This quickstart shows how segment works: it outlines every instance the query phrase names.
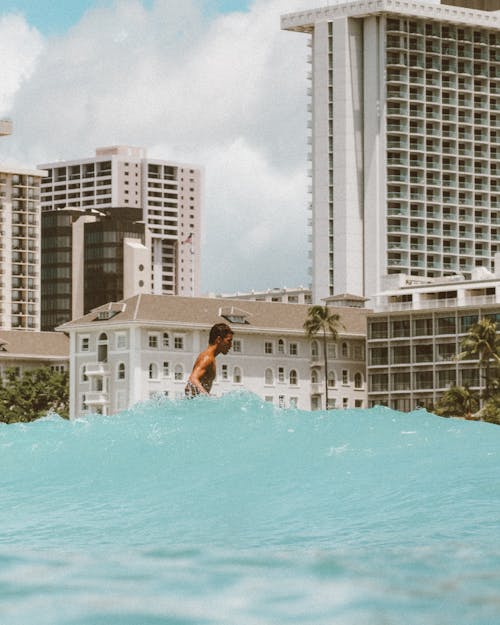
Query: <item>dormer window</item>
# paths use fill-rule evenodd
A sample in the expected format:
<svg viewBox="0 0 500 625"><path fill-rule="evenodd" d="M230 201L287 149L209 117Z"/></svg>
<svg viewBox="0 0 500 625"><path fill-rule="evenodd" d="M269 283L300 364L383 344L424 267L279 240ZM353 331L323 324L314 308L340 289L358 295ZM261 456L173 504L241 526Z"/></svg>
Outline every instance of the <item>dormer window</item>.
<svg viewBox="0 0 500 625"><path fill-rule="evenodd" d="M248 318L250 315L249 313L243 310L233 306L229 307L221 307L219 310L219 315L231 323L236 324L249 324Z"/></svg>

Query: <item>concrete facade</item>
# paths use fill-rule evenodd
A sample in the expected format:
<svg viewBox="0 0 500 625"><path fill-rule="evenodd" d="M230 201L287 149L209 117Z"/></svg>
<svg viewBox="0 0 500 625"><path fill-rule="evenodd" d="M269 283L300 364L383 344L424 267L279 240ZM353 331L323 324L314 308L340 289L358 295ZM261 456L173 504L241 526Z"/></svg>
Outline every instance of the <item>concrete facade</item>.
<svg viewBox="0 0 500 625"><path fill-rule="evenodd" d="M44 172L37 170L15 168L0 165L0 306L0 328L5 329L40 330L40 186Z"/></svg>

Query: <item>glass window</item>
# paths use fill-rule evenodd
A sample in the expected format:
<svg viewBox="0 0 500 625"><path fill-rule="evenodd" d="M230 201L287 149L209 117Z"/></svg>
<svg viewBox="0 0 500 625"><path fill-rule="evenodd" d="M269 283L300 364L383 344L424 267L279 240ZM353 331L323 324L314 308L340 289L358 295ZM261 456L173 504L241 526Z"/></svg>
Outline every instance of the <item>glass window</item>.
<svg viewBox="0 0 500 625"><path fill-rule="evenodd" d="M241 369L238 367L234 367L233 374L233 379L234 383L238 383L238 384L242 382L242 378Z"/></svg>
<svg viewBox="0 0 500 625"><path fill-rule="evenodd" d="M449 316L445 317L439 317L437 320L437 334L454 334L456 331L456 322L455 317Z"/></svg>
<svg viewBox="0 0 500 625"><path fill-rule="evenodd" d="M242 345L241 340L237 339L233 339L232 346L232 351L236 353L241 353L242 349Z"/></svg>
<svg viewBox="0 0 500 625"><path fill-rule="evenodd" d="M298 347L297 343L290 343L289 346L289 354L292 356L296 356L298 353Z"/></svg>
<svg viewBox="0 0 500 625"><path fill-rule="evenodd" d="M164 348L168 348L169 346L169 334L167 333L163 333L163 346Z"/></svg>
<svg viewBox="0 0 500 625"><path fill-rule="evenodd" d="M473 325L477 323L479 319L477 315L464 315L466 316L461 316L459 320L460 324L460 332L463 333L467 333Z"/></svg>
<svg viewBox="0 0 500 625"><path fill-rule="evenodd" d="M127 345L127 335L124 333L117 333L116 336L116 345L117 349L126 349Z"/></svg>
<svg viewBox="0 0 500 625"><path fill-rule="evenodd" d="M383 338L388 338L388 324L386 320L384 321L374 321L370 323L369 328L370 334L370 338L374 339Z"/></svg>
<svg viewBox="0 0 500 625"><path fill-rule="evenodd" d="M348 346L346 342L342 343L342 356L343 358L347 358L349 354Z"/></svg>
<svg viewBox="0 0 500 625"><path fill-rule="evenodd" d="M319 351L318 342L314 340L314 341L311 342L311 355L312 357L316 357L319 355Z"/></svg>
<svg viewBox="0 0 500 625"><path fill-rule="evenodd" d="M272 369L269 368L265 370L265 384L270 385L272 385L274 382L274 378Z"/></svg>
<svg viewBox="0 0 500 625"><path fill-rule="evenodd" d="M283 395L279 395L278 398L278 404L279 408L284 408L285 406L285 396Z"/></svg>
<svg viewBox="0 0 500 625"><path fill-rule="evenodd" d="M363 379L362 374L358 372L358 373L355 374L354 379L354 387L357 389L361 389L363 385Z"/></svg>
<svg viewBox="0 0 500 625"><path fill-rule="evenodd" d="M342 370L342 383L343 385L347 385L349 382L348 370L344 370L346 369Z"/></svg>
<svg viewBox="0 0 500 625"><path fill-rule="evenodd" d="M284 369L283 367L279 367L278 370L278 381L280 382L284 382L285 377L284 373Z"/></svg>
<svg viewBox="0 0 500 625"><path fill-rule="evenodd" d="M415 319L413 323L414 336L431 336L433 333L433 322L432 318L424 318L420 319Z"/></svg>
<svg viewBox="0 0 500 625"><path fill-rule="evenodd" d="M410 323L408 318L403 320L392 320L392 337L408 337L410 333Z"/></svg>
<svg viewBox="0 0 500 625"><path fill-rule="evenodd" d="M158 348L158 335L154 334L150 334L148 338L148 344L150 348Z"/></svg>
<svg viewBox="0 0 500 625"><path fill-rule="evenodd" d="M335 387L336 381L336 379L334 371L329 371L328 373L328 377L327 379L328 387L331 388Z"/></svg>
<svg viewBox="0 0 500 625"><path fill-rule="evenodd" d="M279 339L278 342L278 353L283 354L285 351L285 345L283 340L281 339Z"/></svg>
<svg viewBox="0 0 500 625"><path fill-rule="evenodd" d="M223 380L227 380L228 378L228 368L227 364L223 364L221 367L221 377Z"/></svg>
<svg viewBox="0 0 500 625"><path fill-rule="evenodd" d="M80 351L84 352L89 350L90 338L87 336L82 336L84 337L80 337Z"/></svg>
<svg viewBox="0 0 500 625"><path fill-rule="evenodd" d="M157 377L157 366L155 363L151 363L149 366L149 379L156 379Z"/></svg>
<svg viewBox="0 0 500 625"><path fill-rule="evenodd" d="M117 373L117 378L118 380L122 380L125 379L125 365L124 363L120 363L118 364Z"/></svg>
<svg viewBox="0 0 500 625"><path fill-rule="evenodd" d="M183 370L182 365L176 365L174 371L174 378L176 381L180 381L183 380Z"/></svg>
<svg viewBox="0 0 500 625"><path fill-rule="evenodd" d="M180 350L184 349L184 338L180 336L176 336L174 339L174 349Z"/></svg>
<svg viewBox="0 0 500 625"><path fill-rule="evenodd" d="M169 377L170 374L169 369L169 363L168 361L164 361L163 364L163 377Z"/></svg>
<svg viewBox="0 0 500 625"><path fill-rule="evenodd" d="M298 381L298 378L296 370L291 370L289 376L289 381L290 385L297 385Z"/></svg>
<svg viewBox="0 0 500 625"><path fill-rule="evenodd" d="M447 388L451 386L456 385L456 372L454 368L450 370L442 370L438 371L438 388Z"/></svg>
<svg viewBox="0 0 500 625"><path fill-rule="evenodd" d="M264 352L265 350L265 354L272 354L273 352L273 346L272 342L267 342L266 340L264 348L265 347Z"/></svg>

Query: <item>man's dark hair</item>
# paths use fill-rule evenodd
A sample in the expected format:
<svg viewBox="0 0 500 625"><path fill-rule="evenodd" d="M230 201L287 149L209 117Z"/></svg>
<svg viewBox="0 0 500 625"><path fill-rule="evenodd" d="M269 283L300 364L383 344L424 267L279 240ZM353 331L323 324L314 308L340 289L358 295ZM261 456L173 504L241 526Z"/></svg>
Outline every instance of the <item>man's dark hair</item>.
<svg viewBox="0 0 500 625"><path fill-rule="evenodd" d="M210 331L209 338L209 344L215 344L217 337L225 338L229 334L233 334L233 330L225 323L218 323L213 326Z"/></svg>

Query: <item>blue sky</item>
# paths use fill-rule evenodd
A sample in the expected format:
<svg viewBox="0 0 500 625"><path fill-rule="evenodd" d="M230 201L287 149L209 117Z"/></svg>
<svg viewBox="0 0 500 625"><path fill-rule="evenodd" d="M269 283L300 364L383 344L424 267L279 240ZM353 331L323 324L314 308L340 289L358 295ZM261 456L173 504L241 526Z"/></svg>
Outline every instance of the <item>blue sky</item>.
<svg viewBox="0 0 500 625"><path fill-rule="evenodd" d="M97 7L111 7L117 0L0 0L0 14L13 11L22 13L30 24L46 35L63 33L74 24L78 22L82 15L87 11ZM250 0L204 0L205 12L209 16L237 11L245 11L250 4ZM149 7L155 0L143 0L144 6ZM168 2L175 3L180 0L168 0Z"/></svg>
<svg viewBox="0 0 500 625"><path fill-rule="evenodd" d="M13 119L14 133L0 141L0 161L27 168L56 161L92 157L98 147L117 145L143 146L150 157L197 165L204 169L201 270L202 292L230 292L308 284L307 197L307 35L281 31L279 17L285 13L321 6L332 0L0 0L0 57L2 64L0 91L0 117Z"/></svg>

